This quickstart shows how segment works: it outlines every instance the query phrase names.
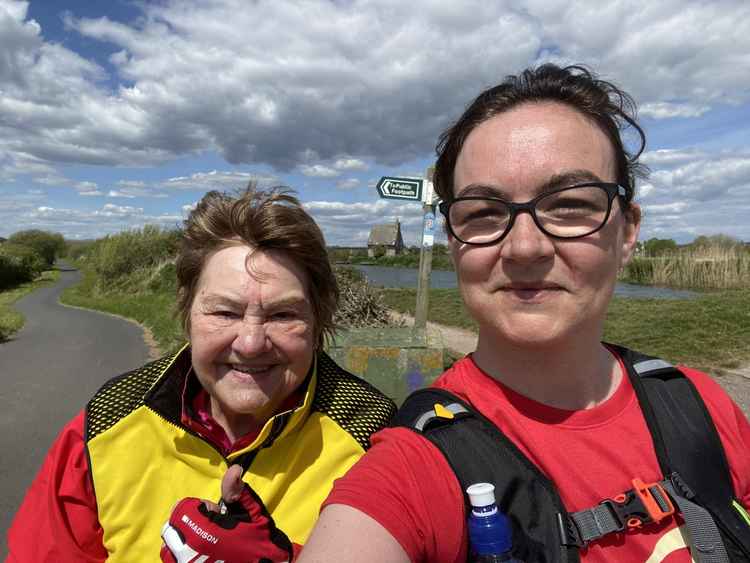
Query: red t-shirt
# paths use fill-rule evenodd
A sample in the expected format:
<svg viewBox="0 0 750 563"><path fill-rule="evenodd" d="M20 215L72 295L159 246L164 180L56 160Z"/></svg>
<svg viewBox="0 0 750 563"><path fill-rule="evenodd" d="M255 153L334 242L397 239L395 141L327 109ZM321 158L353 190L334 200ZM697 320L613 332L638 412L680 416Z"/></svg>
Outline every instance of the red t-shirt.
<svg viewBox="0 0 750 563"><path fill-rule="evenodd" d="M468 357L458 362L435 382L434 386L449 390L471 404L505 433L557 486L567 510L571 512L593 507L601 501L632 488L631 480L637 476L646 482L660 481L662 477L649 432L629 379L624 375L620 386L608 400L592 409L568 411L550 407L521 396L483 372ZM446 460L434 445L410 430L395 428L383 430L373 436L371 449L344 477L338 480L324 505L345 504L364 512L380 523L400 544L413 562L465 562L467 558L467 534L464 501L460 486ZM581 551L583 562L637 561L651 563L688 563L691 558L682 535L680 517L671 517L657 524L648 524L639 532L611 535ZM750 507L750 424L734 403L710 377L694 370L682 369L696 386L714 419L729 461L733 483L738 497L745 507Z"/></svg>

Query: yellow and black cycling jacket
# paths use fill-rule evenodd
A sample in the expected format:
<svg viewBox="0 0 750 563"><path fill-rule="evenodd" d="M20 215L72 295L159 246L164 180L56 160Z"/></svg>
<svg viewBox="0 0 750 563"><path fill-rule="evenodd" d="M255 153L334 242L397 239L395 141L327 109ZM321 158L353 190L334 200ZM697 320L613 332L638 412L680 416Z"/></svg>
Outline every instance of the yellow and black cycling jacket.
<svg viewBox="0 0 750 563"><path fill-rule="evenodd" d="M186 496L218 500L221 478L231 463L254 456L243 479L258 493L278 526L295 544L305 542L317 518L320 505L329 493L334 480L344 474L368 448L370 435L387 424L396 410L393 402L367 383L340 368L324 352L318 352L311 372L303 385L304 399L298 408L277 414L268 421L252 444L225 457L210 443L181 425L182 391L191 366L190 349L186 346L177 353L160 359L111 380L101 388L86 407L86 445L104 543L110 562L157 561L161 543L160 530L175 503Z"/></svg>

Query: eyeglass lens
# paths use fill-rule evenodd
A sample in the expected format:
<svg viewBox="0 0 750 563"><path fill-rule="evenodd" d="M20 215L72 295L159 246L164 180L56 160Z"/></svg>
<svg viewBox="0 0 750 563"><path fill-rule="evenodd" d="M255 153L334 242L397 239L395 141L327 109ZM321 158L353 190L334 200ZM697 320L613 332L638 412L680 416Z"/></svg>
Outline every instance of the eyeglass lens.
<svg viewBox="0 0 750 563"><path fill-rule="evenodd" d="M599 186L581 186L547 194L536 200L534 208L537 221L543 231L552 236L570 238L585 236L597 230L607 218L610 202L607 191ZM511 216L511 208L501 201L486 199L458 199L451 204L449 215L450 225L456 237L465 242L479 244L491 242L500 238L508 227Z"/></svg>

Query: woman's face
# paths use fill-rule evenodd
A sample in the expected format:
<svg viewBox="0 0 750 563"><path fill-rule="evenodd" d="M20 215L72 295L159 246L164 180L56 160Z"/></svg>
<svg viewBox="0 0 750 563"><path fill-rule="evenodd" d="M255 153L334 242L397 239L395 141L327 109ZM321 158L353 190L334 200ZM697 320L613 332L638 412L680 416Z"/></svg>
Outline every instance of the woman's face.
<svg viewBox="0 0 750 563"><path fill-rule="evenodd" d="M549 345L571 343L574 338L600 339L607 306L612 295L618 271L628 260L635 246L639 223L638 207L624 213L616 199L610 217L602 230L583 238L570 240L553 239L539 230L528 213L519 213L511 230L500 243L484 247L464 245L453 238L449 240L463 301L480 326L480 333L516 346ZM458 158L454 173L455 197L488 191L511 202L529 201L551 184L597 181L615 182L615 162L612 145L602 131L577 111L558 103L528 103L487 120L470 133Z"/></svg>
<svg viewBox="0 0 750 563"><path fill-rule="evenodd" d="M192 349L192 364L198 379L211 396L212 413L219 423L250 417L261 424L273 415L279 406L304 380L313 361L315 336L313 315L307 292L307 280L303 271L283 253L258 251L239 244L218 250L208 258L202 271L190 313L190 341Z"/></svg>

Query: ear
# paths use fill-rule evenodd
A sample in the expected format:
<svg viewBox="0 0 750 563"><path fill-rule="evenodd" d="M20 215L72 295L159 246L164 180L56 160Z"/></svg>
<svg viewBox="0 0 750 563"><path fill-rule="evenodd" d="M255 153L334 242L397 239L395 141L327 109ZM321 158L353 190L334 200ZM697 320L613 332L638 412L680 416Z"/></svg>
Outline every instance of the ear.
<svg viewBox="0 0 750 563"><path fill-rule="evenodd" d="M635 203L631 203L628 209L624 211L623 215L625 220L623 228L622 250L620 268L623 268L630 260L634 253L638 239L642 215L640 206Z"/></svg>

